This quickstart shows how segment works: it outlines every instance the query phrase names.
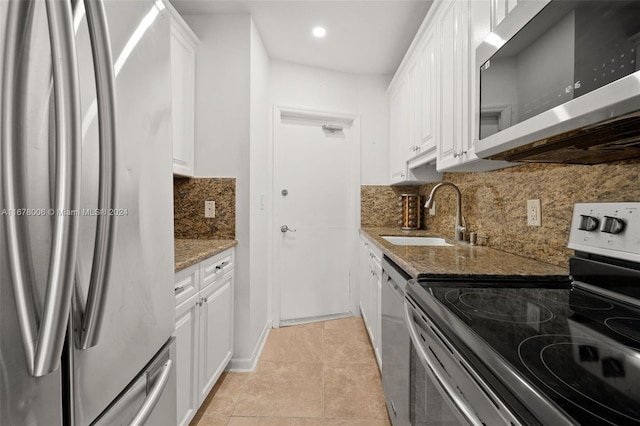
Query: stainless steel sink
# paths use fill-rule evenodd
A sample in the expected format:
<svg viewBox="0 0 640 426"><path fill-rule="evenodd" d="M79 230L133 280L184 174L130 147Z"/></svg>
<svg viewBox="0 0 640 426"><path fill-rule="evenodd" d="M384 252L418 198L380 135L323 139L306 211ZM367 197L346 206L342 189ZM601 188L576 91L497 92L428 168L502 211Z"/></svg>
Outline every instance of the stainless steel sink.
<svg viewBox="0 0 640 426"><path fill-rule="evenodd" d="M382 236L382 238L394 245L409 246L452 246L452 244L447 243L445 239L436 237L420 237L398 236Z"/></svg>

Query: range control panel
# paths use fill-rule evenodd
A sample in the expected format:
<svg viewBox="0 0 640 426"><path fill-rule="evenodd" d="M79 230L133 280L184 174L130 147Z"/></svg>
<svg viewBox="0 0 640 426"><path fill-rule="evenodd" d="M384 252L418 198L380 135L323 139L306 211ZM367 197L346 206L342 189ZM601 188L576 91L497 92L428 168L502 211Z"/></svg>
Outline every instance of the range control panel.
<svg viewBox="0 0 640 426"><path fill-rule="evenodd" d="M575 250L627 260L640 262L640 202L626 202L624 203L581 203L575 204L570 232L568 248Z"/></svg>

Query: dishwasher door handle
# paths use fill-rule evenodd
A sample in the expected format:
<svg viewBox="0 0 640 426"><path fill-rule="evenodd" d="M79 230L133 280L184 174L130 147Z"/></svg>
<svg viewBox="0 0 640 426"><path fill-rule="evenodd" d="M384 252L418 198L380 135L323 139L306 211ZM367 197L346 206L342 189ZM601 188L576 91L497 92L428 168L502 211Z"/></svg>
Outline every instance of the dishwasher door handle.
<svg viewBox="0 0 640 426"><path fill-rule="evenodd" d="M477 417L474 411L456 390L456 386L445 378L437 368L437 361L432 360L427 354L417 333L414 323L409 302L404 300L405 318L413 346L414 346L423 365L431 371L437 384L444 393L446 397L452 401L457 410L468 423L475 426L481 426L485 424Z"/></svg>

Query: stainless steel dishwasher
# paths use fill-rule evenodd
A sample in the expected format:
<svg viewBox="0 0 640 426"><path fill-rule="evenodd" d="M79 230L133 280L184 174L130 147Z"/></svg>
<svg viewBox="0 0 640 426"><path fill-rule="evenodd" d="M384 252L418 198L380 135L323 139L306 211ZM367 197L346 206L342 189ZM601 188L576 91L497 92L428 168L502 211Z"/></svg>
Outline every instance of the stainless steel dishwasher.
<svg viewBox="0 0 640 426"><path fill-rule="evenodd" d="M410 425L410 363L411 341L405 318L404 309L405 288L407 282L411 277L384 255L382 262L383 272L382 276L381 307L382 378L383 385L389 416L394 426L403 425Z"/></svg>
<svg viewBox="0 0 640 426"><path fill-rule="evenodd" d="M416 335L416 341L412 342L408 320L410 320L413 331L417 330L413 317L408 318L405 307L407 282L412 278L390 259L384 256L382 262L383 278L381 297L382 328L381 335L382 357L382 375L383 387L390 419L394 426L458 426L464 424L452 409L453 401L443 398L438 381L433 375L433 369L426 358L422 356L427 334L421 329Z"/></svg>

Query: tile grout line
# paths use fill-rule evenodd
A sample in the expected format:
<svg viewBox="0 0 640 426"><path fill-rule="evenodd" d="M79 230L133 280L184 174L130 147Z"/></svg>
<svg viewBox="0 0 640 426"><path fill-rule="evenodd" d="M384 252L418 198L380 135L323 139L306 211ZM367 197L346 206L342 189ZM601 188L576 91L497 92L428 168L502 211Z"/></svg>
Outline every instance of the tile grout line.
<svg viewBox="0 0 640 426"><path fill-rule="evenodd" d="M228 423L232 422L231 421L231 418L236 417L241 417L239 416L234 416L235 411L237 407L240 403L241 398L244 393L244 389L251 378L250 375L255 374L257 373L254 371L258 369L258 365L256 364L255 370L250 372L246 372L247 376L240 387L237 398L236 397L231 412Z"/></svg>

